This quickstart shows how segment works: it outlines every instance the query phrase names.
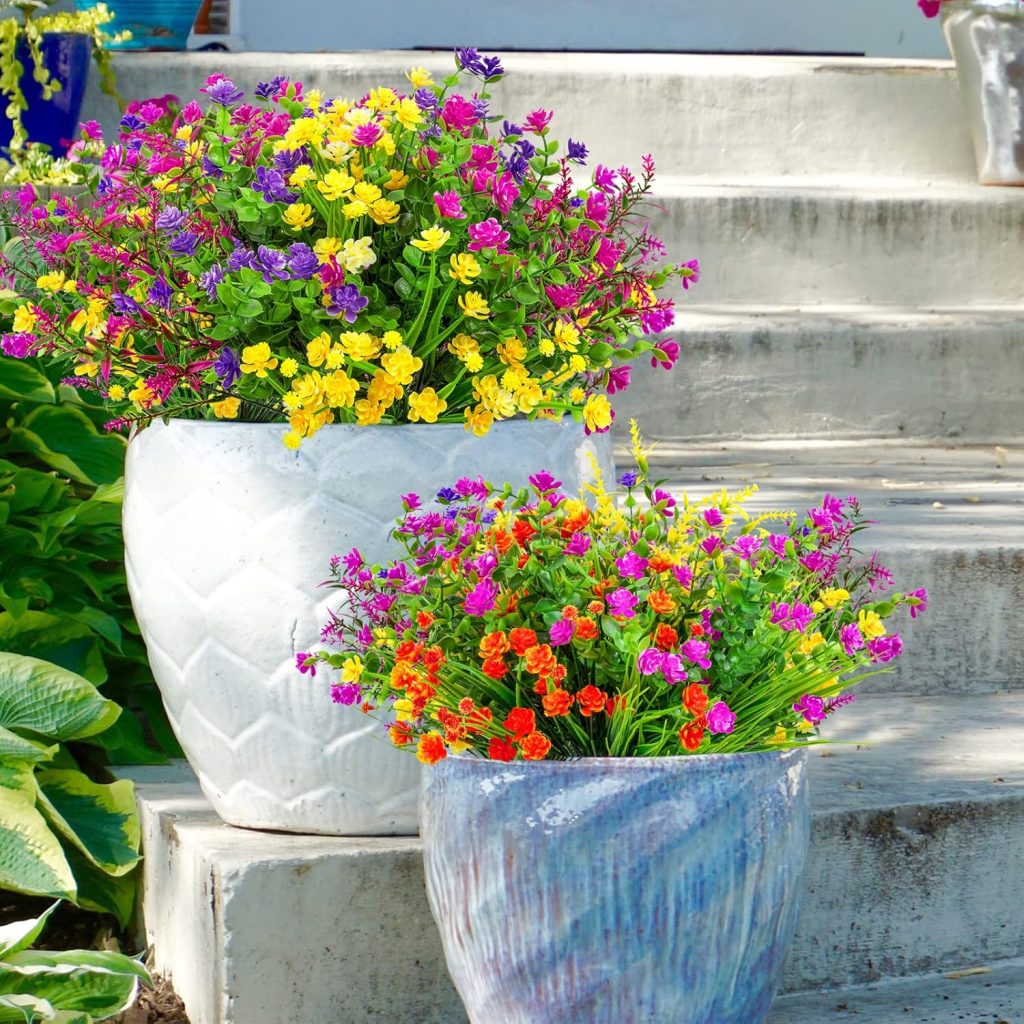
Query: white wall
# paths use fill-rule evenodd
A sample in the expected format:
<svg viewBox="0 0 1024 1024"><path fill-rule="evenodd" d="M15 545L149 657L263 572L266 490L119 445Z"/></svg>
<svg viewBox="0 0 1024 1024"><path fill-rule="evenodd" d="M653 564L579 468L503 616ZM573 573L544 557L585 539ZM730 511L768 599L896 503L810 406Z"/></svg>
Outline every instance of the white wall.
<svg viewBox="0 0 1024 1024"><path fill-rule="evenodd" d="M447 48L457 44L493 49L580 50L631 50L834 53L907 58L948 56L937 21L924 18L912 0L634 0L365 0L232 0L239 32L250 50L306 51L428 47Z"/></svg>

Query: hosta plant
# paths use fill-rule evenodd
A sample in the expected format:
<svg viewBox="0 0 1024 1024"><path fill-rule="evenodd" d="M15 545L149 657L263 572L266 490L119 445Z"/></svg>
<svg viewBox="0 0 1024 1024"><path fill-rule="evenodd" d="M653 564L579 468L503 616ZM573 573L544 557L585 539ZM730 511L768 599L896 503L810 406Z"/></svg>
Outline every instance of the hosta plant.
<svg viewBox="0 0 1024 1024"><path fill-rule="evenodd" d="M405 554L388 566L366 566L357 549L333 560L332 577L344 598L323 631L325 649L298 655L300 671L327 669L334 699L381 717L394 744L416 751L424 763L466 751L501 761L590 756L657 756L770 750L814 742L818 726L851 699L850 687L885 668L903 649L889 621L902 608L914 617L925 609L926 592L886 593L892 577L874 558L860 558L852 543L865 524L856 499L827 496L804 515L776 511L751 518L742 506L754 491L690 501L649 480L647 458L635 439L636 470L622 474L618 496L594 488L595 508L562 492L560 482L541 470L522 488L463 477L433 496L407 495L393 535Z"/></svg>

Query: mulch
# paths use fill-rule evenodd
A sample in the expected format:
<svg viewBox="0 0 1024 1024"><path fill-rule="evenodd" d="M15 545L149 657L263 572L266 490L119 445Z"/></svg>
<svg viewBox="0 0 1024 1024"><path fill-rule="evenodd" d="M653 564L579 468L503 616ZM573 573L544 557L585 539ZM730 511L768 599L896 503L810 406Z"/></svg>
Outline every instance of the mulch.
<svg viewBox="0 0 1024 1024"><path fill-rule="evenodd" d="M112 1020L114 1024L190 1024L183 1002L174 991L169 979L159 976L154 976L154 988L142 988L134 1005Z"/></svg>

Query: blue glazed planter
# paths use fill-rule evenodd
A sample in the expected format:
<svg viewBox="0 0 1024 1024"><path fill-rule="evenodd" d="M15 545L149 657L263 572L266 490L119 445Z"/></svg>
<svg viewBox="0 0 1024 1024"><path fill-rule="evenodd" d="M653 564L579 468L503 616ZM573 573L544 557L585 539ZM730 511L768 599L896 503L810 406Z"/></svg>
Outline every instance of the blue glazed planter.
<svg viewBox="0 0 1024 1024"><path fill-rule="evenodd" d="M64 156L76 133L88 75L92 43L90 37L79 33L47 33L42 36L40 46L42 56L51 76L61 82L62 88L47 102L42 97L42 89L32 76L34 63L27 45L23 40L18 43L15 56L25 69L20 80L20 85L29 107L22 113L22 122L28 134L29 141L47 145L55 156ZM8 148L12 138L11 121L3 115L0 119L0 148Z"/></svg>
<svg viewBox="0 0 1024 1024"><path fill-rule="evenodd" d="M176 50L185 49L190 32L202 0L105 0L108 8L114 15L114 20L103 28L110 34L118 33L128 29L132 34L132 38L124 42L111 45L110 49L153 49ZM95 8L100 0L78 0L78 8L84 10Z"/></svg>
<svg viewBox="0 0 1024 1024"><path fill-rule="evenodd" d="M767 1017L794 929L810 833L804 750L753 754L502 764L475 758L449 757L426 771L421 808L428 896L442 936L449 972L474 1024L759 1024Z"/></svg>

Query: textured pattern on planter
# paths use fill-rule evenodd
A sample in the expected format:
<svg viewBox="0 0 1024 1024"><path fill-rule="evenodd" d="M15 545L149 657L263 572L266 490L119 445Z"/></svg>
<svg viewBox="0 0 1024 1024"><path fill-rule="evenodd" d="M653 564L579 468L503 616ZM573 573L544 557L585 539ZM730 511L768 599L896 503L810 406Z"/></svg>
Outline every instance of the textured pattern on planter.
<svg viewBox="0 0 1024 1024"><path fill-rule="evenodd" d="M386 555L388 530L400 509L399 492L418 491L428 500L439 487L464 474L523 481L528 473L545 467L571 486L589 471L585 451L598 451L609 476L611 463L607 438L596 444L575 423L505 423L481 440L454 425L360 428L336 425L324 429L294 454L282 446L283 425L178 421L150 426L128 444L124 520L128 582L150 661L174 729L209 799L225 822L249 827L332 834L416 834L419 766L412 756L392 749L380 724L353 709L332 705L326 680L297 673L294 656L318 643L319 628L339 593L316 588L327 575L329 558L357 545L370 561Z"/></svg>
<svg viewBox="0 0 1024 1024"><path fill-rule="evenodd" d="M427 771L423 795L422 822L428 895L440 929L451 976L475 1024L759 1024L767 1016L794 928L809 831L805 751L779 753L651 759L604 759L500 765L477 759L448 758Z"/></svg>

